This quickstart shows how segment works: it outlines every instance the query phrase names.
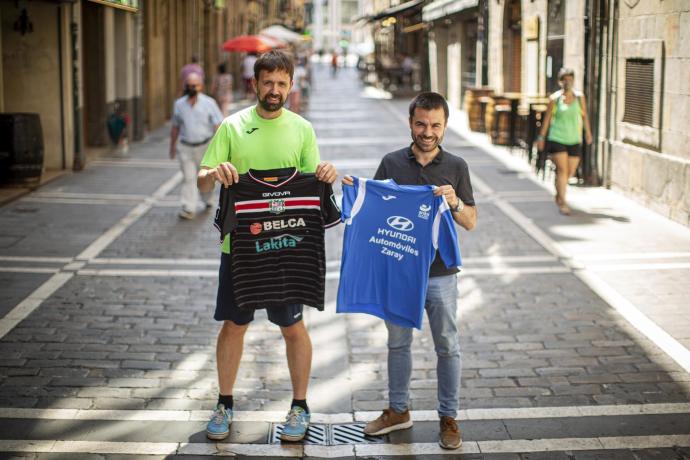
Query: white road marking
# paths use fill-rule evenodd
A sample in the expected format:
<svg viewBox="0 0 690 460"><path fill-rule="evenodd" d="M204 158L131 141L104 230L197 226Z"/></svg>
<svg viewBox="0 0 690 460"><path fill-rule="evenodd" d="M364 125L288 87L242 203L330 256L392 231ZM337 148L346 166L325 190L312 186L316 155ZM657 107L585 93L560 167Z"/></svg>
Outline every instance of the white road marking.
<svg viewBox="0 0 690 460"><path fill-rule="evenodd" d="M690 403L657 403L651 404L572 406L517 408L466 409L458 412L458 421L479 420L566 418L623 416L678 414L690 414ZM66 420L151 421L208 421L212 410L119 410L73 409L0 408L0 419L43 419ZM378 417L381 411L357 411L353 413L312 413L312 423L346 423L354 421L368 422ZM234 420L239 421L264 422L282 422L285 418L285 411L243 411L239 410L234 412ZM435 410L413 411L410 417L415 421L438 421L438 416Z"/></svg>
<svg viewBox="0 0 690 460"><path fill-rule="evenodd" d="M72 273L56 273L35 290L27 297L4 316L0 321L0 340L18 324L30 314L56 291L74 276Z"/></svg>
<svg viewBox="0 0 690 460"><path fill-rule="evenodd" d="M144 167L149 167L163 169L179 170L179 164L176 162L161 160L126 159L128 160L97 160L90 163L91 166L104 166L127 167L133 167L137 168Z"/></svg>
<svg viewBox="0 0 690 460"><path fill-rule="evenodd" d="M177 186L182 181L182 173L178 172L161 185L154 193L151 198L138 205L117 223L100 236L93 242L80 254L75 258L82 260L89 260L94 258L115 240L129 227L151 209L154 201L164 196Z"/></svg>
<svg viewBox="0 0 690 460"><path fill-rule="evenodd" d="M373 169L378 167L380 163L380 159L371 158L351 159L345 158L343 159L335 159L331 162L337 169L341 170L349 168L352 169L362 169L371 168ZM340 171L341 173L345 174L345 171Z"/></svg>
<svg viewBox="0 0 690 460"><path fill-rule="evenodd" d="M65 257L44 257L22 256L0 256L0 261L18 262L39 263L48 263L63 264L71 262L73 258Z"/></svg>
<svg viewBox="0 0 690 460"><path fill-rule="evenodd" d="M157 200L165 196L181 182L182 178L181 172L177 172L160 186L152 195L133 209L123 218L95 240L74 259L69 259L62 269L67 270L78 267L73 262L83 262L93 259L150 209ZM37 308L56 291L75 275L71 272L58 272L52 276L4 316L0 321L0 339L8 333Z"/></svg>
<svg viewBox="0 0 690 460"><path fill-rule="evenodd" d="M219 258L209 259L187 259L165 258L95 258L90 261L89 264L114 265L151 265L200 266L210 265L215 266L220 264Z"/></svg>
<svg viewBox="0 0 690 460"><path fill-rule="evenodd" d="M319 147L336 146L350 147L368 145L374 146L385 145L392 146L400 144L405 137L400 135L399 138L383 137L352 137L330 138L326 138L322 137L317 139Z"/></svg>
<svg viewBox="0 0 690 460"><path fill-rule="evenodd" d="M97 199L75 198L61 198L39 197L33 197L29 196L20 199L21 201L35 203L58 204L87 205L124 205L136 203L140 201L136 199L128 200L111 200Z"/></svg>
<svg viewBox="0 0 690 460"><path fill-rule="evenodd" d="M679 262L677 263L655 263L633 264L603 264L599 265L591 264L587 264L587 269L592 271L599 272L626 271L639 271L652 270L656 271L663 270L669 270L690 269L690 263L683 263Z"/></svg>
<svg viewBox="0 0 690 460"><path fill-rule="evenodd" d="M38 191L31 193L31 197L52 198L86 198L106 200L136 200L140 201L149 197L147 195L135 194L117 194L95 193L67 192L43 191Z"/></svg>
<svg viewBox="0 0 690 460"><path fill-rule="evenodd" d="M0 272L11 273L28 273L37 274L56 273L61 270L57 268L41 268L33 267L35 268L29 267L0 267Z"/></svg>
<svg viewBox="0 0 690 460"><path fill-rule="evenodd" d="M625 260L637 260L660 259L690 258L690 252L682 252L659 252L637 253L621 253L617 254L613 253L604 253L580 255L575 257L576 260L587 261L602 261Z"/></svg>
<svg viewBox="0 0 690 460"><path fill-rule="evenodd" d="M330 446L267 444L261 444L146 442L78 441L28 440L0 440L0 452L63 453L78 453L144 455L235 456L239 455L278 458L312 456L332 458L359 456L400 456L423 455L456 456L460 454L478 454L584 451L643 449L654 449L690 446L690 434L670 435L536 439L524 439L473 441L465 441L458 450L444 450L436 443L392 444L359 444Z"/></svg>
<svg viewBox="0 0 690 460"><path fill-rule="evenodd" d="M218 270L179 270L145 269L82 269L77 271L77 275L84 276L102 276L125 277L212 277L214 278L218 276Z"/></svg>

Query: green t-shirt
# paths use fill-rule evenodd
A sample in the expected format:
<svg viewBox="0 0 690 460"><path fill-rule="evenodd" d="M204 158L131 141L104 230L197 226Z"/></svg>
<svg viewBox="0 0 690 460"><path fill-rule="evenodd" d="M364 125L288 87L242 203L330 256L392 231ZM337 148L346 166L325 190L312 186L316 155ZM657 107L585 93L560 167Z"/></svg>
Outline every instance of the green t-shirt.
<svg viewBox="0 0 690 460"><path fill-rule="evenodd" d="M551 122L548 133L547 140L556 142L565 145L574 145L582 143L582 109L580 103L580 96L577 92L572 103L566 104L562 95L557 95L554 101L554 105Z"/></svg>
<svg viewBox="0 0 690 460"><path fill-rule="evenodd" d="M240 174L248 173L249 169L263 170L295 167L301 172L310 173L315 172L320 159L315 133L310 123L299 115L284 108L279 117L270 120L259 117L256 107L252 106L227 117L218 128L201 162L202 167L214 168L223 162L231 162ZM230 243L229 236L225 237L221 250L225 253L230 253Z"/></svg>

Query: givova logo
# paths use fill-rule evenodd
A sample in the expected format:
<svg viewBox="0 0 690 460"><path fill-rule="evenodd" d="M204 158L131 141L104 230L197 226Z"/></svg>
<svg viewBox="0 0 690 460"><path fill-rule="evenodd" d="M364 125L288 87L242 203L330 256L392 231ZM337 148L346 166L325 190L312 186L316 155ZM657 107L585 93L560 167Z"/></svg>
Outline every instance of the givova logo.
<svg viewBox="0 0 690 460"><path fill-rule="evenodd" d="M263 241L256 241L255 244L256 252L259 253L284 249L289 248L296 248L298 243L302 241L303 237L296 236L288 234L282 234Z"/></svg>
<svg viewBox="0 0 690 460"><path fill-rule="evenodd" d="M395 230L408 232L414 229L414 224L410 219L400 216L390 216L386 221L389 226Z"/></svg>

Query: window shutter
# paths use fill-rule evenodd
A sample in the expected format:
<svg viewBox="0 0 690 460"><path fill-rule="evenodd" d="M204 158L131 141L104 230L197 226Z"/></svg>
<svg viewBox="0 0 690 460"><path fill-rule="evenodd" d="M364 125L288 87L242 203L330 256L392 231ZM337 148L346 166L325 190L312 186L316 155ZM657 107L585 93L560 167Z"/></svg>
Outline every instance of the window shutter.
<svg viewBox="0 0 690 460"><path fill-rule="evenodd" d="M648 126L653 126L654 100L654 59L627 59L625 73L625 105L623 121L639 125Z"/></svg>

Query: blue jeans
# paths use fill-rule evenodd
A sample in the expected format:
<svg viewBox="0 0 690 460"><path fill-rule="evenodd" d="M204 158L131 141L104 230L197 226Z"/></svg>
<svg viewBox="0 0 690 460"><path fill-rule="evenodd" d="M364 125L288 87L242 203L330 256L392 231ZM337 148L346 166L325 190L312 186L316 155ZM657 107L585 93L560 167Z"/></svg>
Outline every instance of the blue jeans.
<svg viewBox="0 0 690 460"><path fill-rule="evenodd" d="M461 359L458 330L456 322L456 315L458 294L457 285L457 275L430 277L425 305L437 357L437 391L439 416L456 417L459 405L459 390L461 374ZM388 368L389 402L390 407L397 412L403 412L408 409L409 395L409 386L412 368L412 360L411 347L413 330L386 322L388 333Z"/></svg>

